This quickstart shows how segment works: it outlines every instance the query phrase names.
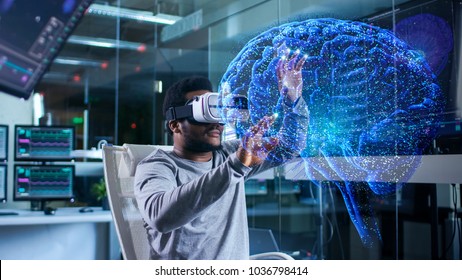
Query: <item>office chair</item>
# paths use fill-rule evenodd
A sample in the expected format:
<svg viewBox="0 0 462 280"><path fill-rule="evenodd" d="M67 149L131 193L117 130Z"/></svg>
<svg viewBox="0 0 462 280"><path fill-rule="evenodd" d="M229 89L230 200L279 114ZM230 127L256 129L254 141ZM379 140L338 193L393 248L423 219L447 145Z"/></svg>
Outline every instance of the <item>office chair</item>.
<svg viewBox="0 0 462 280"><path fill-rule="evenodd" d="M125 144L122 146L103 146L103 156L104 172L108 197L111 211L122 252L123 258L127 260L137 260L149 259L149 254L150 246L148 242L146 230L143 225L143 221L138 209L134 193L134 176L137 164L141 160L159 147L150 145L143 145Z"/></svg>
<svg viewBox="0 0 462 280"><path fill-rule="evenodd" d="M138 145L134 144L125 144L122 146L114 146L104 145L102 149L103 153L104 174L110 207L122 252L123 258L127 260L140 260L149 259L150 246L148 242L147 235L141 215L139 212L134 194L134 176L137 165L141 160L157 149L172 150L173 146ZM286 254L278 252L265 252L249 256L253 260L289 260L293 258Z"/></svg>
<svg viewBox="0 0 462 280"><path fill-rule="evenodd" d="M265 253L261 253L252 255L251 254L249 259L252 260L294 260L294 258L287 254L282 252L267 252Z"/></svg>

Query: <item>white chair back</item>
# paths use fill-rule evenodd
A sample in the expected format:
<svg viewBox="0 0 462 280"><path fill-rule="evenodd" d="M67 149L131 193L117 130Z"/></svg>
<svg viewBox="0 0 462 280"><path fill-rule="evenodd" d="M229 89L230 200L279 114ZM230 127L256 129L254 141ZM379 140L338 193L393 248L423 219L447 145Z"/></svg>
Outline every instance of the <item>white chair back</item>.
<svg viewBox="0 0 462 280"><path fill-rule="evenodd" d="M160 148L168 150L171 146L138 145L133 144L125 144L122 146L103 146L103 160L106 185L109 202L122 252L123 258L129 260L138 260L149 259L149 253L150 247L148 242L147 235L142 218L139 212L134 194L134 176L137 164L144 158L157 149Z"/></svg>

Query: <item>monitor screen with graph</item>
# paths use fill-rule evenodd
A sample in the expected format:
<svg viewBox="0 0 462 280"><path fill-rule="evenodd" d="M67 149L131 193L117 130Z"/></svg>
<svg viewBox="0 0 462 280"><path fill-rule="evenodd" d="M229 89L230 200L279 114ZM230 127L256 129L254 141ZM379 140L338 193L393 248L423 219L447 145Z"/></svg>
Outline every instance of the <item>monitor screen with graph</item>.
<svg viewBox="0 0 462 280"><path fill-rule="evenodd" d="M21 201L38 201L61 200L72 200L74 197L74 185L75 169L74 165L24 165L16 164L14 167L14 178L13 184L14 200Z"/></svg>
<svg viewBox="0 0 462 280"><path fill-rule="evenodd" d="M0 163L1 161L5 161L7 160L8 152L8 126L6 125L0 125Z"/></svg>
<svg viewBox="0 0 462 280"><path fill-rule="evenodd" d="M7 190L7 165L0 165L0 202L6 202L7 196L6 192Z"/></svg>
<svg viewBox="0 0 462 280"><path fill-rule="evenodd" d="M75 131L73 126L40 126L16 125L14 142L15 146L15 160L20 161L24 160L29 161L46 161L71 160L72 158L71 152L74 150L75 140Z"/></svg>
<svg viewBox="0 0 462 280"><path fill-rule="evenodd" d="M245 194L249 196L258 195L267 195L268 193L268 189L267 184L265 179L250 179L245 182Z"/></svg>

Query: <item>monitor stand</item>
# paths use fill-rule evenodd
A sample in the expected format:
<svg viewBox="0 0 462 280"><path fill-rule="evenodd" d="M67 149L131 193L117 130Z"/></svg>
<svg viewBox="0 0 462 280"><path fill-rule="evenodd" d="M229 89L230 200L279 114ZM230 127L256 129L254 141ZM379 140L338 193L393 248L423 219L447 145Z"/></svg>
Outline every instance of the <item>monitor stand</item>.
<svg viewBox="0 0 462 280"><path fill-rule="evenodd" d="M31 211L44 211L46 207L47 201L45 200L38 200L36 201L31 201Z"/></svg>

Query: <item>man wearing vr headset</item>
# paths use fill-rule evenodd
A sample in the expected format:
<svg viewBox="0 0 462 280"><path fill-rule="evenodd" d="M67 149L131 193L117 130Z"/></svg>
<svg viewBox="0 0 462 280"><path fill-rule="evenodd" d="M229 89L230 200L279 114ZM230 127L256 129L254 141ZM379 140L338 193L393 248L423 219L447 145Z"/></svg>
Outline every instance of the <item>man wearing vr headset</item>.
<svg viewBox="0 0 462 280"><path fill-rule="evenodd" d="M245 179L259 172L275 166L274 162L264 161L267 155L273 152L278 145L289 145L283 148L295 154L304 148L308 122L308 113L306 104L301 95L302 81L301 70L306 58L300 58L298 52L287 59L281 58L277 71L284 111L283 119L300 130L292 133L281 133L278 138L265 138L264 135L274 121L275 115L265 117L249 129L242 139L222 142L221 137L224 127L214 116L213 108L200 107L209 104L217 104L211 99L212 85L208 79L201 77L192 77L181 80L168 89L164 102L164 112L168 121L167 126L173 137L173 151L169 152L157 150L139 163L135 177L135 193L140 211L143 217L151 246L151 259L249 259L249 240L244 185Z"/></svg>

